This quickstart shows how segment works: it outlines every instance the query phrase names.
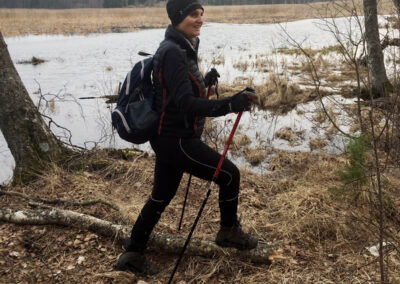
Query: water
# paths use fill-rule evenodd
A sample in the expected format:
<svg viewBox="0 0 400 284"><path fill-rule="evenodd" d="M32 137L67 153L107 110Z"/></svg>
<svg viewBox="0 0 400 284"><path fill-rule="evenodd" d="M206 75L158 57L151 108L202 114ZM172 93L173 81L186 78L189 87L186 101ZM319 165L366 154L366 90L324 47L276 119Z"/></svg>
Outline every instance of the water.
<svg viewBox="0 0 400 284"><path fill-rule="evenodd" d="M12 59L34 103L38 105L40 93L50 102L47 106L42 102L42 110L56 122L72 131L72 144L88 147L130 147L131 145L116 137L111 136L110 109L103 99L89 100L80 100L79 97L109 95L114 93L118 86L135 62L139 60L138 51L155 52L164 35L165 29L155 29L127 33L95 34L84 36L38 35L5 38ZM252 76L255 83L262 83L267 79L267 75L251 68L244 72L234 68L234 64L243 60L254 62L257 54L270 54L274 48L291 47L282 28L297 41L314 48L336 44L330 33L322 31L316 24L316 20L304 20L285 24L282 26L277 24L247 25L210 23L204 26L202 30L199 56L201 70L206 71L213 67L216 58L223 58L225 63L215 66L221 75L221 82L230 83L241 76ZM322 133L314 130L308 118L295 110L282 117L274 118L267 113L246 114L241 122L242 132L247 131L251 138L262 133L259 139L252 139L254 147L261 143L267 143L278 148L296 150L309 150L308 141ZM0 135L0 183L7 183L11 177L14 162L2 135ZM306 134L304 141L295 147L288 145L287 141L273 138L274 132L283 127L290 127L295 130L304 130ZM36 66L17 63L34 57L45 59L45 63ZM62 137L69 136L63 130L52 128L56 135ZM316 109L315 104L311 103L299 108ZM346 24L346 19L336 19L340 26ZM281 55L274 55L274 59L279 62ZM143 149L149 149L149 145L143 145ZM228 119L223 117L216 120Z"/></svg>

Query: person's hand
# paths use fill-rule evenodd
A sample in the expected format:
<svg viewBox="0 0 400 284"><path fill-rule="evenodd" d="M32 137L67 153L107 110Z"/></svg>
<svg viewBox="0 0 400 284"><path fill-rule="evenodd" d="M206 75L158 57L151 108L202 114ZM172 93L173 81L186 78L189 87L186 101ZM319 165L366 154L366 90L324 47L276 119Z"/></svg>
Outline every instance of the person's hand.
<svg viewBox="0 0 400 284"><path fill-rule="evenodd" d="M204 82L206 87L208 87L216 84L220 75L216 69L214 68L213 68L208 72L207 72L204 78Z"/></svg>
<svg viewBox="0 0 400 284"><path fill-rule="evenodd" d="M238 112L247 111L251 109L251 105L256 102L257 98L254 89L250 87L246 87L245 89L231 97L230 108L231 112Z"/></svg>

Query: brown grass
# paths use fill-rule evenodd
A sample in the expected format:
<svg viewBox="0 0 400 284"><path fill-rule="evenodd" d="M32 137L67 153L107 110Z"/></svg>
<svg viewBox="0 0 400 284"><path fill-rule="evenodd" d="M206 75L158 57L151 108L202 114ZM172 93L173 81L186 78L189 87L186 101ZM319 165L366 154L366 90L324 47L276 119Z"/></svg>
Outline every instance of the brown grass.
<svg viewBox="0 0 400 284"><path fill-rule="evenodd" d="M302 139L303 141L304 131L293 131L290 127L286 127L276 132L275 133L275 137L281 139L288 141L290 146L295 146L301 144Z"/></svg>
<svg viewBox="0 0 400 284"><path fill-rule="evenodd" d="M165 27L170 23L164 7L155 7L153 8L129 8L107 9L82 9L60 10L32 9L0 9L0 30L4 36L15 36L29 34L80 34L114 32L122 32L131 31L144 28L158 28ZM299 20L310 18L314 18L322 12L326 10L327 3L314 3L312 4L288 4L236 6L205 6L205 22L238 23L270 23ZM393 13L394 9L391 0L380 1L380 13L385 14Z"/></svg>
<svg viewBox="0 0 400 284"><path fill-rule="evenodd" d="M275 74L271 74L268 79L265 85L258 86L257 85L255 89L258 96L258 107L262 109L273 109L279 106L283 106L286 111L298 103L306 101L308 96L309 96L309 92L303 90L295 83L290 83L287 78Z"/></svg>
<svg viewBox="0 0 400 284"><path fill-rule="evenodd" d="M316 139L311 139L309 142L310 151L318 150L324 148L326 145L327 147L327 143L324 139L318 138L314 138Z"/></svg>
<svg viewBox="0 0 400 284"><path fill-rule="evenodd" d="M332 45L334 46L330 46L324 47L320 49L304 48L304 50L303 51L297 48L279 48L274 51L276 53L284 54L289 55L298 55L296 56L302 55L305 53L309 55L310 56L322 55L326 55L330 53L342 53L342 47L339 45Z"/></svg>
<svg viewBox="0 0 400 284"><path fill-rule="evenodd" d="M38 65L43 63L47 61L43 59L38 57L33 56L30 60L24 60L18 61L18 64L27 64Z"/></svg>
<svg viewBox="0 0 400 284"><path fill-rule="evenodd" d="M266 157L269 153L269 152L262 148L256 147L257 148L247 147L244 150L245 159L253 166L256 166L263 162Z"/></svg>
<svg viewBox="0 0 400 284"><path fill-rule="evenodd" d="M377 279L379 272L376 259L364 249L368 246L378 243L366 225L356 222L355 217L365 216L366 212L362 208L351 206L330 196L328 188L340 185L335 171L345 162L344 158L318 153L313 154L297 152L275 151L269 161L269 173L259 175L241 169L241 190L239 211L244 229L257 236L261 242L279 242L280 256L271 266L253 264L228 257L210 259L186 256L176 275L175 282L198 283L288 283L360 283L364 279ZM18 226L2 223L0 227L0 275L3 283L135 283L135 277L131 274L114 271L114 264L122 249L111 240L96 236L89 232L52 226ZM40 197L82 200L102 198L115 203L123 208L133 224L151 190L153 177L154 157L131 151L121 155L114 151L107 154L99 152L76 159L65 169L54 166L36 181L24 187L11 189ZM194 237L213 239L219 227L218 190L213 190ZM161 233L176 233L177 221L176 217L181 208L187 179L186 174L176 196L163 214L154 231ZM189 195L181 236L186 236L195 217L208 184L194 177ZM141 279L149 283L165 283L168 279L177 256L152 252L147 254L151 262L162 269L158 275ZM66 207L70 209L115 222L122 221L117 213L103 206L82 207ZM16 197L0 196L0 206L14 208L29 208L27 202ZM391 283L397 283L400 270L399 255L389 253ZM393 189L398 188L400 180L390 174L388 181ZM384 225L389 229L397 230L399 225L388 219ZM399 204L400 197L394 189L394 204ZM128 160L117 159L118 155Z"/></svg>

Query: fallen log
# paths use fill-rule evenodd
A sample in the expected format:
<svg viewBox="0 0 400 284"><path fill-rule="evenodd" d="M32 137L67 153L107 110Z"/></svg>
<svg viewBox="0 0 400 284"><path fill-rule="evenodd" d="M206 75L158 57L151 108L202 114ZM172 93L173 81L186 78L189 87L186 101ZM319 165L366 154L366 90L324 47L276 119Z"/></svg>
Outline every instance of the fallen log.
<svg viewBox="0 0 400 284"><path fill-rule="evenodd" d="M22 210L4 208L0 208L0 221L23 225L59 225L76 228L84 230L88 230L99 235L111 238L117 243L124 244L129 240L131 227L129 226L115 224L89 215L67 210L54 208L50 209ZM277 245L270 245L260 244L256 249L248 251L241 251L229 248L222 248L218 246L212 241L193 238L190 243L186 251L186 255L194 255L212 258L220 256L226 256L240 259L256 263L263 263L267 264L271 263L270 256L274 254ZM168 253L179 254L185 242L185 238L180 236L153 233L149 242L149 250L154 251L160 251Z"/></svg>
<svg viewBox="0 0 400 284"><path fill-rule="evenodd" d="M112 203L105 200L100 199L84 201L65 200L61 199L47 199L39 197L27 195L19 192L11 191L5 191L0 189L0 196L2 195L15 196L36 202L48 204L63 204L73 206L89 206L93 205L102 204L107 206L117 211L121 214L123 221L125 224L129 222L129 220L123 210L116 205Z"/></svg>

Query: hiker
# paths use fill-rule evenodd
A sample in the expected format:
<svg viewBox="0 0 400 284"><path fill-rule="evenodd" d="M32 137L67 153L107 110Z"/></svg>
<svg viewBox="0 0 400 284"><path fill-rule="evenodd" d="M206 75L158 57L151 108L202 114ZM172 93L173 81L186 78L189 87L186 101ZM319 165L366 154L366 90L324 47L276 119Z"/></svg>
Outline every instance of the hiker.
<svg viewBox="0 0 400 284"><path fill-rule="evenodd" d="M206 74L204 79L198 68L197 56L199 45L200 30L202 26L204 9L198 0L169 0L166 5L168 15L171 21L165 33L165 39L160 45L154 57L153 78L157 98L161 101L159 109L162 110L162 105L167 104L161 116L157 135L149 141L156 155L154 175L154 185L151 195L141 211L132 229L130 242L125 248L125 252L119 257L116 266L119 270L126 270L141 274L154 274L156 271L148 265L144 254L149 237L166 206L170 203L176 192L184 172L206 180L211 180L217 167L221 155L200 140L206 117L213 117L225 115L232 112L248 111L256 97L253 91L245 90L231 97L219 100L206 100L206 88L214 83L219 75L215 70ZM216 181L219 186L220 229L216 237L216 243L221 246L247 250L256 248L258 239L242 231L237 215L240 174L238 168L226 158L222 165L220 174Z"/></svg>

